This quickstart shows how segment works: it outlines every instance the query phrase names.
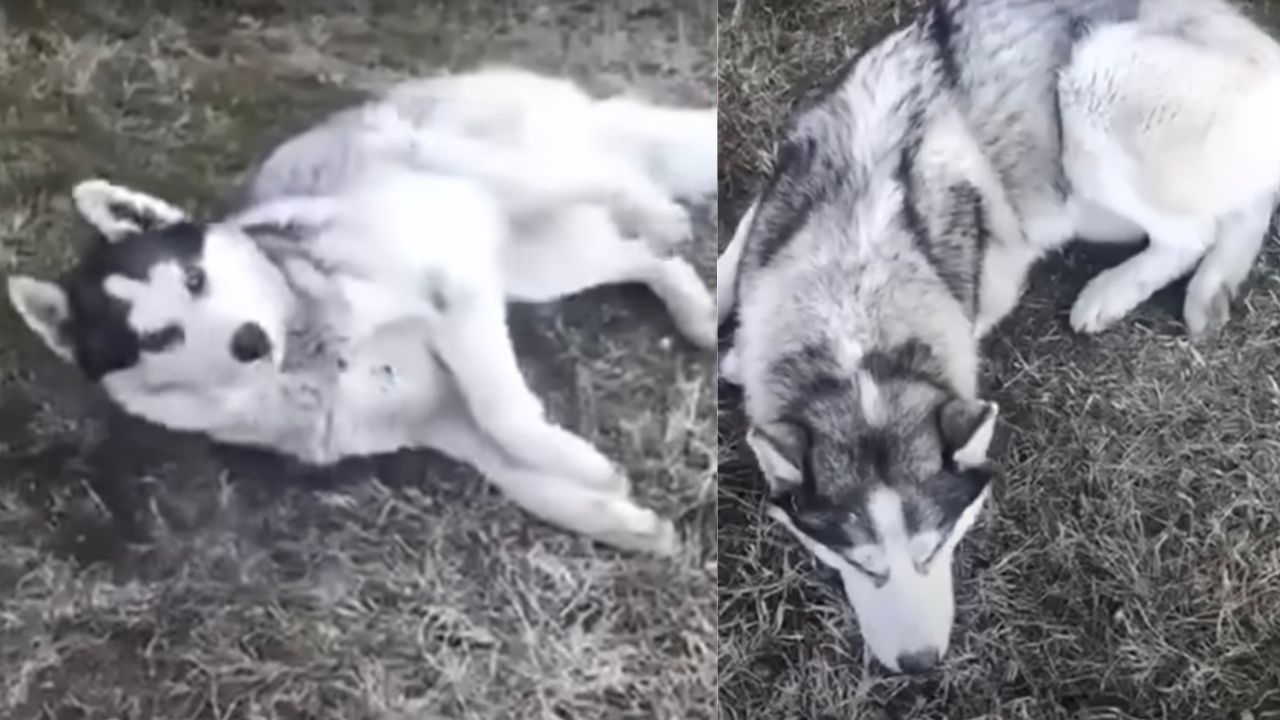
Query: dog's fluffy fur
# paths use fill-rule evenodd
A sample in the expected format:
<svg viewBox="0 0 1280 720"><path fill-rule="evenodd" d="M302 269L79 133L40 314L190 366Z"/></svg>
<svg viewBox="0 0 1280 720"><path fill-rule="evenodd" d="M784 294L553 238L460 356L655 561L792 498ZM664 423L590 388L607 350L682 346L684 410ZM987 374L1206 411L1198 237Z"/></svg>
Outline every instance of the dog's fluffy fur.
<svg viewBox="0 0 1280 720"><path fill-rule="evenodd" d="M627 476L588 442L549 421L518 368L505 323L506 301L547 301L607 283L644 282L663 300L683 334L704 349L715 343L714 301L690 264L660 250L689 236L689 221L676 199L699 200L715 192L715 111L663 107L627 97L595 101L572 83L516 70L494 69L461 76L411 82L332 118L277 148L250 178L241 211L216 222L198 223L164 200L95 179L74 189L75 205L102 239L56 284L18 275L9 279L10 299L31 328L60 356L75 363L127 411L170 428L202 432L222 442L267 447L314 464L408 448L433 448L475 467L515 502L545 520L620 547L660 553L674 551L672 523L630 501Z"/></svg>
<svg viewBox="0 0 1280 720"><path fill-rule="evenodd" d="M921 671L935 666L947 649L953 614L951 555L979 513L990 486L987 453L998 408L978 395L979 340L1015 306L1031 263L1074 238L1103 242L1151 240L1141 253L1092 279L1073 305L1070 324L1080 332L1097 332L1119 320L1157 290L1194 269L1183 312L1191 333L1205 335L1226 320L1230 298L1247 275L1265 237L1280 178L1280 47L1234 9L1219 0L934 0L911 25L886 37L795 110L783 132L772 176L739 224L716 269L720 320L737 311L735 346L722 363L723 376L743 386L749 428L747 438L774 493L771 513L841 576L871 654L890 670Z"/></svg>

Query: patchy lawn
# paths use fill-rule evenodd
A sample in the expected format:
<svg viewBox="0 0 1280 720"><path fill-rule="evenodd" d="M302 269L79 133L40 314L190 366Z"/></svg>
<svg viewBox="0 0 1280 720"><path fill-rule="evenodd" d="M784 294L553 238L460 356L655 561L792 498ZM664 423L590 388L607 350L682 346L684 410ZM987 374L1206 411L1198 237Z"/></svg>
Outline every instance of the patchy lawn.
<svg viewBox="0 0 1280 720"><path fill-rule="evenodd" d="M1221 339L1196 347L1187 342L1180 320L1181 286L1166 291L1119 327L1096 338L1077 337L1066 324L1070 304L1087 279L1120 256L1075 248L1037 271L1021 309L989 340L983 386L1005 411L996 450L1002 477L982 522L960 547L958 624L944 671L922 679L885 678L868 668L850 616L797 544L763 516L759 476L742 439L739 397L723 386L720 401L719 684L723 718L966 719L1280 718L1280 384L1280 259L1271 248ZM903 0L817 0L807 3L748 0L720 3L721 243L726 241L768 168L772 136L791 98L807 83L825 75L858 45L909 19L914 3ZM1280 2L1256 0L1251 9L1270 27L1280 28Z"/></svg>
<svg viewBox="0 0 1280 720"><path fill-rule="evenodd" d="M656 300L636 289L601 290L559 305L517 308L513 323L528 374L556 418L583 433L631 469L641 500L678 520L688 546L674 562L625 556L540 525L502 500L469 470L436 458L410 456L306 476L267 456L222 450L118 416L98 393L44 351L7 306L0 316L0 718L73 719L711 718L714 704L714 362L679 340ZM381 83L500 59L574 76L601 92L633 87L660 99L703 104L714 101L714 18L710 7L672 0L594 3L227 0L139 1L13 0L0 13L0 256L5 270L50 275L69 263L81 238L67 196L75 181L100 174L209 213L226 204L241 173L270 146ZM696 258L710 280L714 211L702 211Z"/></svg>

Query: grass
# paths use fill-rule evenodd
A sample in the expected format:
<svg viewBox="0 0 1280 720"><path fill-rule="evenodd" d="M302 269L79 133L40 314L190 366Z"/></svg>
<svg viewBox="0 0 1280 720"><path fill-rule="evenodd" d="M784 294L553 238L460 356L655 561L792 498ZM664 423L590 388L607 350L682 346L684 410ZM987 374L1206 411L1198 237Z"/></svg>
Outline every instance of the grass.
<svg viewBox="0 0 1280 720"><path fill-rule="evenodd" d="M885 677L868 667L848 609L827 589L805 553L762 514L761 481L742 440L739 397L721 388L719 425L719 685L722 718L962 719L1280 719L1280 388L1280 258L1270 246L1224 335L1210 344L1189 344L1179 321L1181 287L1168 289L1117 328L1094 338L1076 337L1066 324L1070 304L1087 279L1119 256L1076 248L1047 262L1033 276L1025 302L987 343L983 385L1004 411L997 441L1001 481L980 525L962 544L958 563L958 623L944 670L921 680ZM721 242L725 242L768 167L773 133L793 96L857 48L908 18L914 3L894 0L746 1L720 4ZM1250 8L1264 24L1280 30L1280 3L1257 1Z"/></svg>
<svg viewBox="0 0 1280 720"><path fill-rule="evenodd" d="M714 364L679 341L656 301L635 289L610 289L552 306L516 308L512 324L526 372L553 414L630 468L642 502L678 519L687 544L679 558L663 561L619 554L538 524L486 488L470 470L428 456L349 464L327 473L305 473L269 457L220 449L122 417L95 391L44 351L7 308L0 316L0 717L18 720L126 719L710 718L715 701ZM714 98L714 23L711 9L671 0L589 3L233 0L80 3L73 0L17 0L5 3L0 24L0 258L6 271L50 275L70 263L79 242L67 195L72 183L99 174L209 213L227 203L242 172L275 143L368 90L397 78L501 60L574 76L599 93L634 88L663 100L706 103ZM714 212L703 211L695 258L709 280Z"/></svg>

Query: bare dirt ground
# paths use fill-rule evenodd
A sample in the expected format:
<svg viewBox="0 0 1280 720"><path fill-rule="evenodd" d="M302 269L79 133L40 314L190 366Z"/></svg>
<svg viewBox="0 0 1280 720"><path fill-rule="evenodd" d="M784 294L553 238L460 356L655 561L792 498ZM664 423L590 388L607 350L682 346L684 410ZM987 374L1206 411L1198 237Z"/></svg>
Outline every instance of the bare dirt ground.
<svg viewBox="0 0 1280 720"><path fill-rule="evenodd" d="M1197 347L1187 341L1179 319L1182 287L1169 289L1118 328L1095 338L1076 337L1066 324L1069 305L1088 277L1120 257L1073 249L1037 272L1022 308L989 340L983 385L1004 411L996 453L1003 477L980 525L963 543L958 561L958 624L945 670L921 679L884 678L868 667L848 613L798 546L762 516L761 480L742 442L738 395L721 385L719 525L720 529L719 684L722 718L959 719L1280 719L1280 385L1280 261L1271 247L1222 338ZM772 134L796 90L828 73L856 47L908 19L915 3L904 0L817 0L808 3L746 0L720 3L721 243L725 243L768 166ZM1250 8L1269 27L1280 28L1280 2L1258 0Z"/></svg>
<svg viewBox="0 0 1280 720"><path fill-rule="evenodd" d="M0 316L0 717L27 720L131 719L710 718L714 704L714 363L678 339L656 301L640 290L612 288L551 307L518 308L513 323L528 374L556 418L591 438L631 469L642 501L679 520L688 547L672 562L613 553L534 522L480 483L472 472L437 458L405 457L317 474L302 474L273 459L229 452L122 418L92 389L40 347L6 305ZM73 182L99 174L210 213L229 200L234 182L268 147L381 82L499 59L572 75L600 93L634 87L658 99L705 104L714 100L714 18L710 4L662 0L605 3L216 0L200 2L16 0L4 2L0 23L0 257L4 270L51 275L71 261L79 238L67 197ZM709 280L715 219L702 212L696 257Z"/></svg>

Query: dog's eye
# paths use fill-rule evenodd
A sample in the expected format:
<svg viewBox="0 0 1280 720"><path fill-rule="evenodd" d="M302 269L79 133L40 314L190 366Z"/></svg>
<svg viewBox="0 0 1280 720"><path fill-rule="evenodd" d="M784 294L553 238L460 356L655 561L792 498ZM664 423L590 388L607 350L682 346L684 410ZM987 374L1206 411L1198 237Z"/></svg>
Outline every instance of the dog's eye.
<svg viewBox="0 0 1280 720"><path fill-rule="evenodd" d="M207 281L206 274L201 268L192 266L186 268L184 278L185 286L191 294L196 295L203 293L206 287Z"/></svg>

